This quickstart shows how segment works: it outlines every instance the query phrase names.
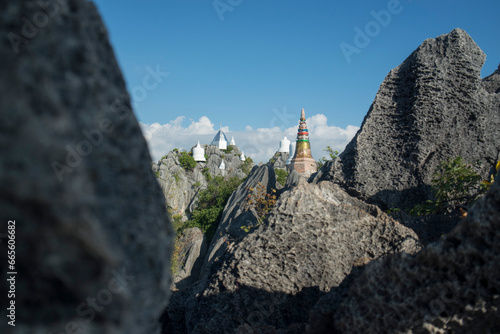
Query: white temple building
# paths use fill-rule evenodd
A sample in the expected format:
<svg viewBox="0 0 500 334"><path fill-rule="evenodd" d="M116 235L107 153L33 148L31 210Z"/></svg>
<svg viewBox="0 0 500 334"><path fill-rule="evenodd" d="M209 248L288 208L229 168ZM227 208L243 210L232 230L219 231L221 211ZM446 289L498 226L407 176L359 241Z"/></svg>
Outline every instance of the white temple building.
<svg viewBox="0 0 500 334"><path fill-rule="evenodd" d="M196 147L194 147L192 151L194 160L197 162L206 162L205 155L205 151L203 147L201 146L199 140L198 143Z"/></svg>
<svg viewBox="0 0 500 334"><path fill-rule="evenodd" d="M280 142L280 144L278 152L287 153L291 152L290 151L290 140L288 140L286 136Z"/></svg>
<svg viewBox="0 0 500 334"><path fill-rule="evenodd" d="M242 152L240 158L241 161L245 161L246 159L246 158L243 151Z"/></svg>
<svg viewBox="0 0 500 334"><path fill-rule="evenodd" d="M222 150L226 150L228 145L228 141L226 136L222 130L219 130L218 132L212 141L210 145L212 145L216 146L220 149Z"/></svg>
<svg viewBox="0 0 500 334"><path fill-rule="evenodd" d="M234 136L233 136L229 145L232 146L236 146L235 139L234 141Z"/></svg>
<svg viewBox="0 0 500 334"><path fill-rule="evenodd" d="M220 165L219 168L221 170L225 170L225 165L224 160L222 160Z"/></svg>
<svg viewBox="0 0 500 334"><path fill-rule="evenodd" d="M286 162L286 165L289 165L295 154L296 146L296 142L294 141L290 143L289 148L289 157Z"/></svg>

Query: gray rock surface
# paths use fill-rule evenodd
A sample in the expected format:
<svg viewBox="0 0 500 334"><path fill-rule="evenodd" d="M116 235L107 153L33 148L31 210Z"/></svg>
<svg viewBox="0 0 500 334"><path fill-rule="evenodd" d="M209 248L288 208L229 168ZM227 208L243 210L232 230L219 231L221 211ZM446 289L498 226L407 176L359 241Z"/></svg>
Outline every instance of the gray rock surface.
<svg viewBox="0 0 500 334"><path fill-rule="evenodd" d="M423 42L401 65L390 71L381 86L364 120L360 130L337 160L327 163L317 175L316 181L332 180L346 187L351 194L381 205L383 209L411 207L431 197L430 185L433 173L440 162L458 155L471 162L479 161L484 166L477 171L485 178L500 149L500 101L498 71L483 81L479 75L485 59L485 54L465 31L456 29L449 33Z"/></svg>
<svg viewBox="0 0 500 334"><path fill-rule="evenodd" d="M43 14L38 0L19 1L8 0L0 2L0 27L2 42L0 46L0 152L0 219L2 223L0 270L4 274L8 271L6 239L8 220L16 220L16 327L7 326L6 310L8 301L5 281L0 285L1 333L149 333L160 333L159 318L168 302L170 281L169 266L173 233L156 179L151 170L148 148L138 123L132 112L126 86L110 45L107 32L94 5L84 0L52 2L51 16L43 26L32 26L32 18Z"/></svg>
<svg viewBox="0 0 500 334"><path fill-rule="evenodd" d="M500 255L500 183L497 182L482 200L481 198L464 221L441 241L427 247L414 257L404 254L394 255L369 264L361 276L352 283L349 293L340 305L338 312L334 316L336 333L497 333L500 325L500 275L499 271Z"/></svg>
<svg viewBox="0 0 500 334"><path fill-rule="evenodd" d="M210 244L206 259L203 265L203 273L210 269L213 263L220 255L224 254L228 246L248 234L242 228L244 225L249 227L258 225L258 216L255 210L247 210L244 205L248 195L255 199L256 195L248 189L251 188L257 189L260 183L265 189L266 194L272 194L274 189L276 189L276 180L274 170L271 166L267 164L259 167L254 167L246 180L232 194L227 203L217 230Z"/></svg>
<svg viewBox="0 0 500 334"><path fill-rule="evenodd" d="M177 265L175 269L175 275L173 275L173 282L174 288L178 290L188 288L199 279L201 267L207 251L207 243L206 238L203 233L199 228L191 228L183 231L180 237L176 242L175 251L178 252L178 256Z"/></svg>
<svg viewBox="0 0 500 334"><path fill-rule="evenodd" d="M272 164L274 168L281 169L287 169L287 167L286 162L289 157L289 153L281 152L276 152L269 162L270 163Z"/></svg>
<svg viewBox="0 0 500 334"><path fill-rule="evenodd" d="M500 63L498 67L498 68L494 73L483 79L483 85L486 90L490 93L500 93Z"/></svg>
<svg viewBox="0 0 500 334"><path fill-rule="evenodd" d="M187 170L182 167L179 161L180 152L171 151L167 154L165 159L161 159L157 164L153 164L152 169L157 172L159 182L162 189L168 206L172 215L180 215L183 221L187 220L192 212L197 207L199 190L206 189L208 183L204 174L205 172L213 177L216 176L245 178L253 163L245 163L240 160L241 151L234 145L231 153L225 153L214 146L205 146L207 158L207 162L198 162L196 167L192 170ZM223 159L226 167L225 171L221 171L219 167Z"/></svg>
<svg viewBox="0 0 500 334"><path fill-rule="evenodd" d="M421 246L415 233L391 219L376 207L357 200L346 194L339 186L329 182L323 182L317 185L307 183L304 178L300 178L297 186L282 194L267 222L238 242L230 243L209 269L206 280L202 281L193 290L185 305L186 328L188 333L232 333L237 329L253 328L264 325L283 329L294 323L307 322L307 312L321 296L340 284L354 267L394 252L407 252L412 254L418 251Z"/></svg>

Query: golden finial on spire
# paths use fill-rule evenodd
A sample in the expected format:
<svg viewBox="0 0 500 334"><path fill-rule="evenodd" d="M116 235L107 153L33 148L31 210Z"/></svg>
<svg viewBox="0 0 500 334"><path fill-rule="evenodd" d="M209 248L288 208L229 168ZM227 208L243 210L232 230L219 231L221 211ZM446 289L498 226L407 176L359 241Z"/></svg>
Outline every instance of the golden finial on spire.
<svg viewBox="0 0 500 334"><path fill-rule="evenodd" d="M302 108L301 115L301 119L304 119L305 121L305 113L304 108Z"/></svg>

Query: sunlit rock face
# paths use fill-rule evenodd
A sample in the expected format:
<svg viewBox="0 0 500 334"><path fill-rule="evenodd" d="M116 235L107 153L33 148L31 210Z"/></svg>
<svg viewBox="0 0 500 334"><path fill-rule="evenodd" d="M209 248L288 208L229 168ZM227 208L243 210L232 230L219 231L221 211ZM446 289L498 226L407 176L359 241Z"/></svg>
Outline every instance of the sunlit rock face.
<svg viewBox="0 0 500 334"><path fill-rule="evenodd" d="M393 208L407 208L431 198L432 194L430 187L433 173L441 161L459 156L472 163L479 161L481 165L477 171L486 178L493 163L497 161L500 150L500 97L498 71L483 80L480 74L486 56L469 35L461 29L456 29L447 34L425 40L401 65L390 71L381 85L357 135L347 146L340 158L326 164L318 175L316 180L332 180L341 184L355 194L386 209Z"/></svg>

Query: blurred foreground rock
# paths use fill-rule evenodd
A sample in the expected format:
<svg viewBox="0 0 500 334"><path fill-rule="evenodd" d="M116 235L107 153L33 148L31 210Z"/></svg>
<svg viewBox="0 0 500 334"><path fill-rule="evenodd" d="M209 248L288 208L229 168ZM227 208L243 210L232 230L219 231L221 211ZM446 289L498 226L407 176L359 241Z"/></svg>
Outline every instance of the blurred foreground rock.
<svg viewBox="0 0 500 334"><path fill-rule="evenodd" d="M162 194L151 168L151 160L146 143L132 109L124 81L108 39L107 31L94 5L86 1L20 1L8 0L0 2L0 60L0 153L0 214L2 225L0 269L3 274L7 272L6 246L7 220L16 220L16 327L8 326L5 314L8 302L6 284L0 284L1 333L143 333L160 333L159 319L168 301L170 281L169 266L173 233L167 215Z"/></svg>

